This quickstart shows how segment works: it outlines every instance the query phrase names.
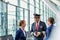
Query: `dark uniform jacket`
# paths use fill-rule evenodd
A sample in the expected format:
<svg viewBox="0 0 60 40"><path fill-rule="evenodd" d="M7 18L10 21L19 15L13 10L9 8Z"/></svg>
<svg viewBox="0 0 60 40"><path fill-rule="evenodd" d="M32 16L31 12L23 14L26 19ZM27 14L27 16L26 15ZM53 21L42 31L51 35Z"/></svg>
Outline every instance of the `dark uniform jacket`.
<svg viewBox="0 0 60 40"><path fill-rule="evenodd" d="M39 27L38 32L41 32L41 35L37 37L34 36L35 38L39 40L43 40L44 35L43 35L42 31L46 31L46 24L44 22L40 21L39 23ZM32 33L36 32L36 23L35 21L32 25L31 30L31 32L34 32Z"/></svg>

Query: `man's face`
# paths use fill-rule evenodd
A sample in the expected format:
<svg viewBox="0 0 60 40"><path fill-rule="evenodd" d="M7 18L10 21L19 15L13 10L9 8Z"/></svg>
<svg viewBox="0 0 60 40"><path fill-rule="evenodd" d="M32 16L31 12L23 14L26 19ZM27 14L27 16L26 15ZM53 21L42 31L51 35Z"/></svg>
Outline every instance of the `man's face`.
<svg viewBox="0 0 60 40"><path fill-rule="evenodd" d="M34 18L36 22L39 22L40 21L40 17L39 16L35 16Z"/></svg>

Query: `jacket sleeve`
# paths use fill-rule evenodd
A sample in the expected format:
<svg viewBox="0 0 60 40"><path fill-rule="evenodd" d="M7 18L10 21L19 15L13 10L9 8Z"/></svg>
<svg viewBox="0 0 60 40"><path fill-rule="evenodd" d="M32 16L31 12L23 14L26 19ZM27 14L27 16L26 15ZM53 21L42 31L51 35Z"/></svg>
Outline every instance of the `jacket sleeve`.
<svg viewBox="0 0 60 40"><path fill-rule="evenodd" d="M48 39L50 34L49 27L46 31L46 38Z"/></svg>
<svg viewBox="0 0 60 40"><path fill-rule="evenodd" d="M47 27L45 23L43 23L43 31L46 31Z"/></svg>
<svg viewBox="0 0 60 40"><path fill-rule="evenodd" d="M20 40L19 37L19 31L16 32L15 40Z"/></svg>
<svg viewBox="0 0 60 40"><path fill-rule="evenodd" d="M33 32L33 23L31 27L31 32Z"/></svg>
<svg viewBox="0 0 60 40"><path fill-rule="evenodd" d="M43 27L42 31L45 31L46 34L46 29L47 29L46 25L43 21L42 23ZM41 36L42 34L44 38L44 36L42 32L41 31Z"/></svg>

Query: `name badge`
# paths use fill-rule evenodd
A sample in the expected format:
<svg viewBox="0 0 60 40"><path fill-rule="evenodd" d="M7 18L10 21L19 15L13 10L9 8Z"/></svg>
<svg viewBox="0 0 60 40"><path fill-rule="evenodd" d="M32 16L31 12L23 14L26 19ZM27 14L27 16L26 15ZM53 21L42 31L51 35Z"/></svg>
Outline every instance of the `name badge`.
<svg viewBox="0 0 60 40"><path fill-rule="evenodd" d="M40 28L43 28L43 26L40 26Z"/></svg>

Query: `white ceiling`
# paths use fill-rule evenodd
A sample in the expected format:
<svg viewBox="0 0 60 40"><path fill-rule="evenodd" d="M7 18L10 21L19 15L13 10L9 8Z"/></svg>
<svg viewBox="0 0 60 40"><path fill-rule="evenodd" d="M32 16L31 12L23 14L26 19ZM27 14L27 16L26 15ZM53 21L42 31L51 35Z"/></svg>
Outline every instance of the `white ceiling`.
<svg viewBox="0 0 60 40"><path fill-rule="evenodd" d="M60 0L50 0L53 2L59 6L60 6Z"/></svg>

